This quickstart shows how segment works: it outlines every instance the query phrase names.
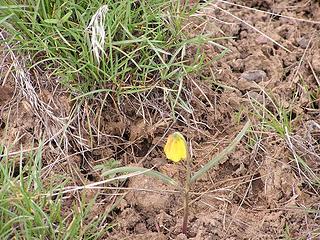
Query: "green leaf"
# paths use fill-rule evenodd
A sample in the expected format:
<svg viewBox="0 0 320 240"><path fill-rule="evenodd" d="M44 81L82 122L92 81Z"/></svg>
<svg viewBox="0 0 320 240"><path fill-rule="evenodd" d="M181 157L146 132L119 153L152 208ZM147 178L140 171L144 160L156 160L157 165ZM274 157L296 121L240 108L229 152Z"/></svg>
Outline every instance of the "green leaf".
<svg viewBox="0 0 320 240"><path fill-rule="evenodd" d="M0 19L0 25L6 21L14 15L13 13L11 14L6 16Z"/></svg>
<svg viewBox="0 0 320 240"><path fill-rule="evenodd" d="M61 18L60 23L63 23L69 20L70 16L72 15L72 11L69 11L66 15Z"/></svg>
<svg viewBox="0 0 320 240"><path fill-rule="evenodd" d="M210 161L199 170L191 177L190 182L190 183L194 182L199 178L201 177L207 172L215 166L230 153L233 151L237 144L238 144L249 128L251 124L250 125L250 121L248 121L245 125L241 131L236 137L229 145L229 146L225 148L222 152L218 154Z"/></svg>
<svg viewBox="0 0 320 240"><path fill-rule="evenodd" d="M59 22L59 20L57 19L45 19L44 22L50 24L58 24Z"/></svg>

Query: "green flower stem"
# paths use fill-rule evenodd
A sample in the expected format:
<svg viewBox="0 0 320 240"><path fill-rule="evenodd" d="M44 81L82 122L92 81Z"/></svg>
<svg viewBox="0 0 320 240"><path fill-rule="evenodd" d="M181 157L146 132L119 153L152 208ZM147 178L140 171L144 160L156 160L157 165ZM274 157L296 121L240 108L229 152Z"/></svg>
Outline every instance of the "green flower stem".
<svg viewBox="0 0 320 240"><path fill-rule="evenodd" d="M189 152L187 153L186 164L186 174L185 187L183 192L184 202L184 213L183 218L182 233L186 235L187 233L188 220L189 210L189 194L190 188L191 170L191 160Z"/></svg>

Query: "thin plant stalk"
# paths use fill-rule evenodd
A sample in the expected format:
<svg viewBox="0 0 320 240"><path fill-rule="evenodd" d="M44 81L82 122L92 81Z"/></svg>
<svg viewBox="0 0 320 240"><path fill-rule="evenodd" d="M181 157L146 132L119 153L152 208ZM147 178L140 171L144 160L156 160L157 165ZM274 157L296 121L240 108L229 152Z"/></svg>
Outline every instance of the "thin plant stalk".
<svg viewBox="0 0 320 240"><path fill-rule="evenodd" d="M188 220L189 212L189 194L190 188L191 170L191 158L189 152L187 153L186 164L186 176L185 187L183 192L184 202L184 213L183 218L182 233L186 235L187 233Z"/></svg>

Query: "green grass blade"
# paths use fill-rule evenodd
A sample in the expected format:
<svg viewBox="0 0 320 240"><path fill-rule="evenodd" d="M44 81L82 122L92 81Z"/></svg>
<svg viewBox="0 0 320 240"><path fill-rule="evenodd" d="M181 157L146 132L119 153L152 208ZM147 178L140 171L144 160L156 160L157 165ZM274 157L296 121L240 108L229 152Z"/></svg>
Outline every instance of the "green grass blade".
<svg viewBox="0 0 320 240"><path fill-rule="evenodd" d="M0 25L4 23L6 21L13 16L15 15L12 13L11 14L4 17L0 19Z"/></svg>
<svg viewBox="0 0 320 240"><path fill-rule="evenodd" d="M233 151L236 146L240 141L243 137L249 128L251 124L250 125L250 121L248 121L245 125L241 131L236 137L230 144L229 146L225 148L222 152L215 156L214 157L214 158L205 165L192 176L190 180L190 183L194 182L201 177L213 167L215 166L224 158L230 153Z"/></svg>

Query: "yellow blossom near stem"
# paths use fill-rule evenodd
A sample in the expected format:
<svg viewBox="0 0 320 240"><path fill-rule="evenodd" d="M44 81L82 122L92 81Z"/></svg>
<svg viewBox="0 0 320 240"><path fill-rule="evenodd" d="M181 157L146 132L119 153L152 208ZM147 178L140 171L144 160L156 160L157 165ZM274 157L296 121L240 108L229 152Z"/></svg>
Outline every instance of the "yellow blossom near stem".
<svg viewBox="0 0 320 240"><path fill-rule="evenodd" d="M187 145L186 141L184 137L181 133L177 132L176 132L168 136L168 138L166 144L164 148L164 152L165 152L167 158L175 162L178 162L187 158L188 152Z"/></svg>

